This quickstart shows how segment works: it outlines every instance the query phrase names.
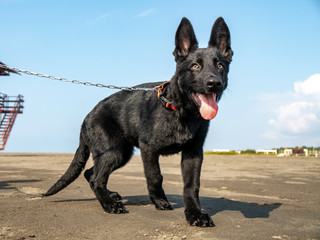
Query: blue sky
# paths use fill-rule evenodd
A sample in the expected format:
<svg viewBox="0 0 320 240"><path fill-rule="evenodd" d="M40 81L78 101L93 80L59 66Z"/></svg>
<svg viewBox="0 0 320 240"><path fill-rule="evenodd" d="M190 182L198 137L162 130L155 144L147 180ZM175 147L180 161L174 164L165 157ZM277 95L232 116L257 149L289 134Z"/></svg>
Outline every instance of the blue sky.
<svg viewBox="0 0 320 240"><path fill-rule="evenodd" d="M234 57L230 68L228 89L219 104L219 113L212 122L205 145L205 150L218 149L234 149L286 147L307 145L312 146L320 146L320 63L319 59L320 51L320 2L315 0L295 1L274 0L268 1L184 1L180 0L146 1L81 1L0 0L0 60L10 66L51 75L72 79L124 86L131 86L145 82L170 80L176 70L173 55L175 32L182 17L187 17L193 25L200 47L206 47L209 39L211 28L216 18L222 15L229 27ZM77 147L81 123L86 115L99 101L116 91L112 90L70 84L24 75L13 75L0 78L0 91L9 95L23 94L25 98L24 114L18 116L5 150L9 152L74 152Z"/></svg>

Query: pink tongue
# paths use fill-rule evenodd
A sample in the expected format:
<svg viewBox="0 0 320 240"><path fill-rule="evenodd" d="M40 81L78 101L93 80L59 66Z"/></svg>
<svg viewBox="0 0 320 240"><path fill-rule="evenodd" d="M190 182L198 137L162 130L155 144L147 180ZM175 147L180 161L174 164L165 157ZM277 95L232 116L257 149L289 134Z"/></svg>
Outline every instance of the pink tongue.
<svg viewBox="0 0 320 240"><path fill-rule="evenodd" d="M213 119L216 115L218 110L218 106L215 99L216 98L215 94L211 94L205 95L203 94L199 94L199 98L201 101L200 113L203 118L207 120L209 120Z"/></svg>

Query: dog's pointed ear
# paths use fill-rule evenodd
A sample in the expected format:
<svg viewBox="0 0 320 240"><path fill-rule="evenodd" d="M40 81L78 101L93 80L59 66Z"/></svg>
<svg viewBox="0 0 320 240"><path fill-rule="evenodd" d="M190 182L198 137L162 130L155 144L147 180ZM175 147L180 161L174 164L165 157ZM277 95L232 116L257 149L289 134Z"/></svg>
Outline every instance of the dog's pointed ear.
<svg viewBox="0 0 320 240"><path fill-rule="evenodd" d="M189 53L197 49L198 47L198 43L192 26L190 22L187 18L184 17L181 21L176 33L175 40L175 49L173 53L174 57L175 56L176 60L182 57L183 58L187 57Z"/></svg>
<svg viewBox="0 0 320 240"><path fill-rule="evenodd" d="M231 44L230 33L229 29L227 25L222 17L219 17L215 22L212 28L211 34L209 42L209 47L215 47L219 49L219 50L226 59L230 62L231 62L233 54L233 52L231 48Z"/></svg>

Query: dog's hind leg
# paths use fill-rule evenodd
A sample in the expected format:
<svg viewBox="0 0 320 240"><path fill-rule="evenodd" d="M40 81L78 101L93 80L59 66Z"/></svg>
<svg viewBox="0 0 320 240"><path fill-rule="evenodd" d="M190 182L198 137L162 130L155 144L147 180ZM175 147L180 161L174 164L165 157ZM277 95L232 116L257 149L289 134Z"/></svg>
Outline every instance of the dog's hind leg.
<svg viewBox="0 0 320 240"><path fill-rule="evenodd" d="M126 210L123 203L119 201L118 193L116 197L114 197L107 188L108 179L111 173L126 164L132 156L133 150L133 145L126 141L121 130L107 115L103 117L103 122L100 115L88 116L86 125L87 133L87 139L94 161L94 165L92 169L88 169L85 173L85 176L89 183L92 190L96 196L103 209L107 212L112 213L124 213Z"/></svg>
<svg viewBox="0 0 320 240"><path fill-rule="evenodd" d="M162 187L162 184L163 178L161 174L159 163L159 155L145 149L141 148L141 153L144 166L144 170L147 182L148 189L151 202L155 205L156 209L161 210L172 210L172 207L168 200Z"/></svg>
<svg viewBox="0 0 320 240"><path fill-rule="evenodd" d="M118 201L122 200L122 198L117 192L111 191L108 189L107 190L110 196L113 200ZM84 174L85 177L88 182L90 183L91 177L93 174L94 173L93 170L94 167L91 168L86 170Z"/></svg>
<svg viewBox="0 0 320 240"><path fill-rule="evenodd" d="M125 208L123 203L112 197L112 193L110 196L110 191L107 190L107 185L108 179L111 173L117 169L123 166L130 158L132 153L133 147L128 145L127 148L118 145L118 146L105 151L104 153L94 156L94 163L93 172L91 176L89 176L91 169L87 170L87 177L90 177L90 181L89 181L91 189L92 189L101 205L106 212L113 213L123 213L127 212Z"/></svg>

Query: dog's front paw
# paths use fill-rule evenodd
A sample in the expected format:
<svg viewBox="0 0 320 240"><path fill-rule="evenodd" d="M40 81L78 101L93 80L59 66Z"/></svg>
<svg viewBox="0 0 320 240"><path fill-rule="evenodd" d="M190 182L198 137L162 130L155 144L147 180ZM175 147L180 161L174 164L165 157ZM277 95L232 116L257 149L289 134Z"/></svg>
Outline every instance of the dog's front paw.
<svg viewBox="0 0 320 240"><path fill-rule="evenodd" d="M192 213L185 210L185 215L187 220L191 226L207 227L211 227L215 226L214 222L208 214L200 213L202 212L196 213Z"/></svg>
<svg viewBox="0 0 320 240"><path fill-rule="evenodd" d="M123 213L127 213L127 211L123 203L122 202L118 202L114 201L114 202L106 204L107 203L102 204L103 209L107 212L110 213L118 214Z"/></svg>
<svg viewBox="0 0 320 240"><path fill-rule="evenodd" d="M152 201L154 204L157 210L171 210L173 209L170 203L167 201L163 199L156 199L158 200L153 199Z"/></svg>
<svg viewBox="0 0 320 240"><path fill-rule="evenodd" d="M110 196L114 201L118 201L122 200L121 194L120 196L118 193L119 192L115 192L108 190L108 192Z"/></svg>

